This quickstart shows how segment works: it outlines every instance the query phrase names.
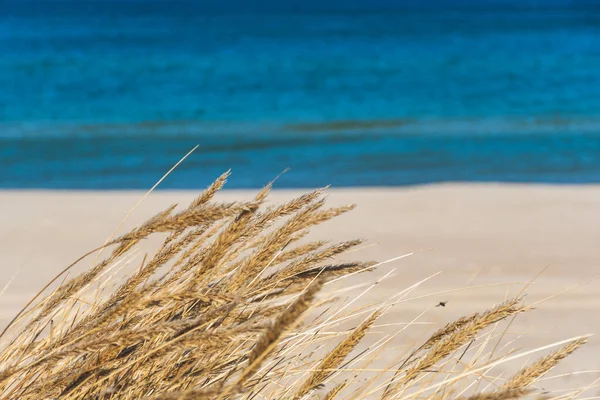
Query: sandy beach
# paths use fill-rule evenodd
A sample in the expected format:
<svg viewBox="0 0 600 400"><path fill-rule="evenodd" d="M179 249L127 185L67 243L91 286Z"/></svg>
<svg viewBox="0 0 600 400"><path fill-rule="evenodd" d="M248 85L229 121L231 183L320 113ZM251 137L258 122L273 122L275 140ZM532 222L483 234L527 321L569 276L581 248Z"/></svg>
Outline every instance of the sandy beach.
<svg viewBox="0 0 600 400"><path fill-rule="evenodd" d="M406 300L385 317L389 323L409 322L426 309L426 314L418 320L424 323L408 329L401 335L406 346L412 346L422 340L424 330L430 332L441 324L468 313L485 309L519 293L527 283L543 271L525 291L527 304L536 304L536 311L518 317L506 333L515 342L507 343L507 349L518 349L540 345L582 334L600 332L600 281L593 281L578 287L598 274L600 233L600 186L548 186L489 184L474 185L447 184L406 188L334 189L329 192L329 205L357 203L358 209L314 229L311 238L324 238L335 241L359 237L367 240L360 250L344 255L344 259L376 260L382 261L415 251L414 255L382 266L376 271L346 280L330 290L342 290L341 296L362 292L367 286L347 291L343 288L374 282L388 272L394 271L374 289L361 298L356 304L385 299L427 277L434 276L407 296ZM4 325L39 289L61 269L87 251L104 243L144 192L1 191L0 238L2 242L0 288L8 285L1 297L0 324ZM173 203L186 204L197 192L162 192L152 193L135 211L122 227L121 231L143 221L154 213ZM593 337L585 349L570 357L554 374L570 370L600 370L600 340ZM600 374L588 372L571 377L568 385L576 386L592 382ZM219 198L225 200L244 199L255 193L248 191L224 191ZM289 199L300 191L275 191L269 201L275 203ZM88 267L94 261L92 257L83 261L76 272ZM143 245L137 256L141 258L145 249L153 248L150 242ZM445 307L435 307L440 301L447 302Z"/></svg>

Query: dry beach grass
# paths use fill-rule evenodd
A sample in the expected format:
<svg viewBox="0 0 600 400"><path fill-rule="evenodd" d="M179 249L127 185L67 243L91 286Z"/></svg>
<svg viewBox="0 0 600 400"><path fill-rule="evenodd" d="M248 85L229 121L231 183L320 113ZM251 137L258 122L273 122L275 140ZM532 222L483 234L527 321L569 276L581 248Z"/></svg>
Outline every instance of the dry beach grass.
<svg viewBox="0 0 600 400"><path fill-rule="evenodd" d="M213 197L224 185L228 174L223 175L184 208L173 206L159 212L142 225L110 240L87 256L96 260L90 269L68 280L63 273L9 324L2 334L3 344L0 355L0 398L13 399L235 399L377 398L388 399L439 398L504 399L524 397L571 398L579 393L546 393L534 383L588 339L584 335L517 352L499 344L514 317L530 310L520 295L439 328L408 352L395 347L411 324L387 327L376 325L381 318L403 304L402 300L423 282L410 282L384 301L358 305L355 298L344 301L330 285L361 273L369 277L360 288L359 297L375 289L392 271L379 269L382 262L338 262L336 257L362 246L360 239L333 243L309 240L308 233L311 228L354 209L352 205L326 208L323 188L276 206L265 205L271 183L247 201L218 202ZM129 255L143 239L160 235L163 244L139 264L128 263ZM532 356L541 357L514 371L512 376L495 376L491 371L498 365L527 360ZM381 366L382 353L393 352L394 361ZM377 340L363 341L370 332L378 333Z"/></svg>

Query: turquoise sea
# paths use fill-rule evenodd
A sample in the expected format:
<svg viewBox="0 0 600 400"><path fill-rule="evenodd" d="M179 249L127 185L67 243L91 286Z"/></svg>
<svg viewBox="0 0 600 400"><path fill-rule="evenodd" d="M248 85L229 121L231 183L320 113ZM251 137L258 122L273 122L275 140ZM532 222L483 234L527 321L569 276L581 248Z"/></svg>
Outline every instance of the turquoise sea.
<svg viewBox="0 0 600 400"><path fill-rule="evenodd" d="M164 183L161 188L198 188L231 167L230 187L259 187L289 166L292 170L278 181L279 187L403 185L451 181L578 183L600 182L600 2L565 1L469 1L431 0L422 4L401 0L253 2L181 1L0 1L0 188L120 189L148 188L197 143L200 147Z"/></svg>

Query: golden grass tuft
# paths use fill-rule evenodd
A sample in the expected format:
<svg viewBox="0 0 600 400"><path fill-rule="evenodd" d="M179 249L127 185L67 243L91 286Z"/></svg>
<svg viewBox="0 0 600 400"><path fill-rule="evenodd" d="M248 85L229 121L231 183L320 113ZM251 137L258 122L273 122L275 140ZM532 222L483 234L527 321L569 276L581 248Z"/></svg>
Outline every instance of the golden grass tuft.
<svg viewBox="0 0 600 400"><path fill-rule="evenodd" d="M544 375L558 364L562 360L572 353L587 342L587 338L582 338L569 343L553 353L524 368L512 377L503 387L503 391L518 390L523 390L533 384L538 379Z"/></svg>
<svg viewBox="0 0 600 400"><path fill-rule="evenodd" d="M347 356L356 346L366 333L375 321L381 314L380 312L375 312L368 318L344 338L332 351L328 353L311 374L301 386L293 398L297 399L301 398L311 391L323 384L329 376L331 376L336 369Z"/></svg>
<svg viewBox="0 0 600 400"><path fill-rule="evenodd" d="M448 379L443 371L450 359L458 362L468 352L483 353L486 340L471 346L478 337L493 334L489 328L509 317L529 310L518 297L489 310L459 319L434 332L421 346L407 353L385 347L403 331L396 331L359 348L377 320L397 305L384 303L348 310L354 301L343 303L324 288L327 283L360 273L373 272L374 262L338 262L335 258L362 243L359 239L330 245L324 241L303 241L310 228L354 209L352 205L326 209L322 188L278 206L264 207L272 182L247 202L223 203L215 201L215 194L224 186L230 172L225 173L181 211L174 205L156 214L145 223L96 249L111 248L111 252L88 270L37 296L3 331L0 355L0 399L222 399L447 398L449 393L460 393L459 397L472 400L512 399L538 393L531 385L586 341L579 338L518 372L503 384L482 392L459 390L482 377L474 372L498 365L503 356L487 362L463 361L464 368L455 367L461 379ZM127 262L132 251L140 241L156 234L165 237L155 254L147 255L141 263ZM107 285L105 277L119 264L131 269L116 288ZM393 353L394 367L371 367L385 351ZM352 330L343 330L343 323L365 319Z"/></svg>

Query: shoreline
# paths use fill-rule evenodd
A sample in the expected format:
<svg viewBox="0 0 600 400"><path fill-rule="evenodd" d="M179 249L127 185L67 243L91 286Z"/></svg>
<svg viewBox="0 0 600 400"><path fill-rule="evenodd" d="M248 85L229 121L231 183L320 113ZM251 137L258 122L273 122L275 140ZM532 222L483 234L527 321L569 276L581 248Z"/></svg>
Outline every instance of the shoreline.
<svg viewBox="0 0 600 400"><path fill-rule="evenodd" d="M586 188L600 188L600 182L561 182L555 183L542 181L538 182L484 181L447 181L443 182L437 182L401 185L343 186L330 186L327 192L390 192L425 189L433 189L447 187L455 189L469 189L502 188L512 190L522 188L540 189L545 188L569 188L573 189ZM100 194L124 194L131 195L136 194L143 196L149 189L140 189L136 188L122 189L66 188L24 187L22 188L0 188L0 195L7 194L35 193L52 194L68 193L79 194L91 193ZM196 194L203 190L206 186L195 188L162 188L158 186L153 192L164 194L168 193L177 195ZM316 189L321 186L289 187L277 187L277 180L272 190L273 193L292 194L302 193ZM239 193L244 194L258 192L263 186L244 188L234 187L229 189L227 185L218 193ZM235 176L233 175L228 180L235 180Z"/></svg>

